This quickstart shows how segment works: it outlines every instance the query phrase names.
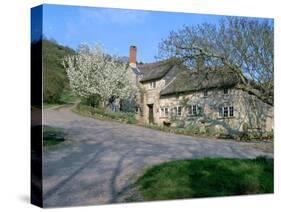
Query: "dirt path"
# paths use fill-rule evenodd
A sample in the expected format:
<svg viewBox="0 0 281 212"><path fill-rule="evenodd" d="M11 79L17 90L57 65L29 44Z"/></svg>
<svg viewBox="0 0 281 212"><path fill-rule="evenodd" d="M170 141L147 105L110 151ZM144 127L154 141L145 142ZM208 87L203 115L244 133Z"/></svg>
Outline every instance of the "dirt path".
<svg viewBox="0 0 281 212"><path fill-rule="evenodd" d="M220 157L253 158L260 155L266 155L262 151L231 141L215 140L170 134L133 125L122 124L114 122L102 121L80 116L71 112L68 107L54 108L44 110L44 124L56 127L64 128L67 135L67 140L63 143L55 147L44 149L43 176L44 207L72 206L111 203L122 201L121 197L126 191L128 184L144 169L150 166L166 161L180 159L193 159L205 157ZM268 157L273 155L267 153Z"/></svg>

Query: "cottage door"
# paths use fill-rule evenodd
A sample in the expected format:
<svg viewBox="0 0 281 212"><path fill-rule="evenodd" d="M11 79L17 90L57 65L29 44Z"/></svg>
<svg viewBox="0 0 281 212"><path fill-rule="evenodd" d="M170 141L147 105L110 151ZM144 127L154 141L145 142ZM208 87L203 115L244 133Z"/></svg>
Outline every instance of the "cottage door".
<svg viewBox="0 0 281 212"><path fill-rule="evenodd" d="M153 109L153 104L148 104L150 105L147 105L149 109L149 115L148 120L149 118L149 123L152 124L154 123Z"/></svg>

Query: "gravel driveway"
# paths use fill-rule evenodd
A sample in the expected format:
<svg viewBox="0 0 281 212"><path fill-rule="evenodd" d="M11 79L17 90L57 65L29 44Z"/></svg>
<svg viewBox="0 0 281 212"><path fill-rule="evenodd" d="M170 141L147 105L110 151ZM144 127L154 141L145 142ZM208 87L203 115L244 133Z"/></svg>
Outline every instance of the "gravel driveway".
<svg viewBox="0 0 281 212"><path fill-rule="evenodd" d="M224 157L253 158L260 155L265 155L262 151L231 141L217 140L185 136L166 133L133 125L122 124L114 122L102 121L80 116L70 111L70 108L63 107L61 108L44 110L44 124L56 127L64 128L67 135L66 141L54 147L44 148L43 161L43 191L44 207L75 206L81 205L100 204L122 202L122 196L127 190L128 184L134 180L145 168L166 161L180 159L193 159L205 157Z"/></svg>

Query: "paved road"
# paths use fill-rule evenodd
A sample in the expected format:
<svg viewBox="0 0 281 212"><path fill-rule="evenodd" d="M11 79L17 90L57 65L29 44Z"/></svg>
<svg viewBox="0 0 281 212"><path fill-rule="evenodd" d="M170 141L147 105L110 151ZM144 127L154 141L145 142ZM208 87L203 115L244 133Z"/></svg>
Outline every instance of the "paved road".
<svg viewBox="0 0 281 212"><path fill-rule="evenodd" d="M67 140L58 146L44 149L43 176L43 185L44 207L72 206L111 203L122 201L122 196L126 191L128 185L143 169L152 165L171 160L190 158L215 157L227 157L252 158L264 154L259 150L244 146L236 142L198 138L180 135L176 135L152 130L137 126L97 120L90 118L80 116L71 112L69 108L64 107L55 109L46 109L44 112L44 123L51 126L64 128L67 134Z"/></svg>

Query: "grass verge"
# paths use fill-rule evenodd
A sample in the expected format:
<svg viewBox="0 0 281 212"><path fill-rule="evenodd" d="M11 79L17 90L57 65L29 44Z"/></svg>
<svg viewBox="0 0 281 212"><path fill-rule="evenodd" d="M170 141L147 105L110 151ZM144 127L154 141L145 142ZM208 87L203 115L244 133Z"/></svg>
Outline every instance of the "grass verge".
<svg viewBox="0 0 281 212"><path fill-rule="evenodd" d="M163 200L189 198L226 196L252 194L273 193L273 160L264 158L249 159L245 160L239 159L227 159L219 158L215 159L205 158L206 159L192 160L185 160L169 162L155 166L147 170L136 182L135 186L143 200Z"/></svg>
<svg viewBox="0 0 281 212"><path fill-rule="evenodd" d="M133 113L115 112L107 112L101 109L92 107L90 106L80 104L76 104L78 105L72 109L72 111L84 116L95 118L101 120L107 120L116 121L124 123L132 124L136 124L136 121L135 116Z"/></svg>
<svg viewBox="0 0 281 212"><path fill-rule="evenodd" d="M48 126L44 126L43 129L43 146L53 146L58 144L64 141L65 139L65 135L62 129L50 127Z"/></svg>

